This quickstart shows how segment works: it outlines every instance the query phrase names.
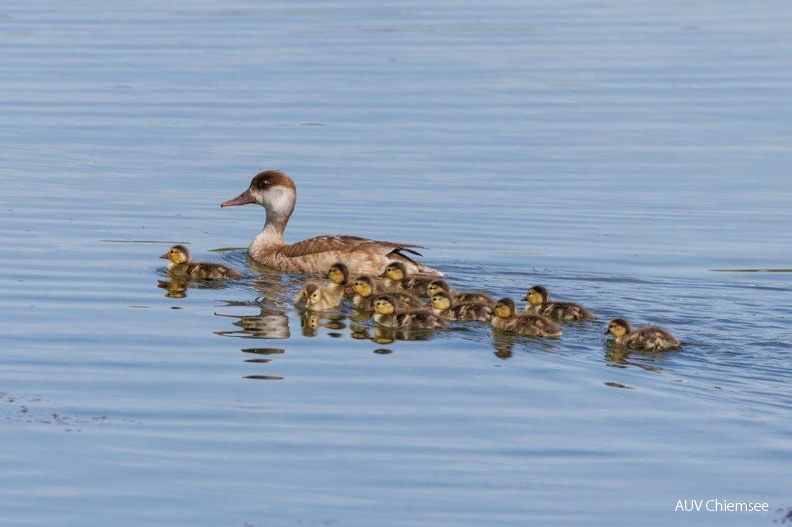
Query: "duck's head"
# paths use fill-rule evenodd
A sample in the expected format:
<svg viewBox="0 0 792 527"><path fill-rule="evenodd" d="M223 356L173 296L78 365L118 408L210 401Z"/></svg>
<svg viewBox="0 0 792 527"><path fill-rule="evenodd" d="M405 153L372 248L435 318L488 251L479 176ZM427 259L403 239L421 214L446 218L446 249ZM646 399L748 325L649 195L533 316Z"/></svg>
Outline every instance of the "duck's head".
<svg viewBox="0 0 792 527"><path fill-rule="evenodd" d="M450 308L452 303L450 295L445 291L439 291L430 297L430 301L433 308L437 309L442 311Z"/></svg>
<svg viewBox="0 0 792 527"><path fill-rule="evenodd" d="M502 318L510 318L516 314L516 307L514 301L509 298L501 298L496 304L494 308L494 313L497 317Z"/></svg>
<svg viewBox="0 0 792 527"><path fill-rule="evenodd" d="M166 259L170 261L175 264L180 264L188 262L190 259L190 254L188 250L185 246L181 245L175 245L170 247L168 251L159 257L161 259Z"/></svg>
<svg viewBox="0 0 792 527"><path fill-rule="evenodd" d="M332 265L329 270L327 276L332 282L338 285L346 285L349 279L349 268L344 264L339 262Z"/></svg>
<svg viewBox="0 0 792 527"><path fill-rule="evenodd" d="M626 319L621 318L617 318L610 321L607 329L604 334L609 334L609 333L618 338L623 336L631 331L631 327L629 323Z"/></svg>
<svg viewBox="0 0 792 527"><path fill-rule="evenodd" d="M543 286L537 285L528 290L526 296L522 299L528 301L532 305L537 306L546 303L548 298L548 292Z"/></svg>
<svg viewBox="0 0 792 527"><path fill-rule="evenodd" d="M305 285L303 289L302 294L305 300L305 307L307 308L320 302L321 298L321 293L320 289L317 284L310 283Z"/></svg>
<svg viewBox="0 0 792 527"><path fill-rule="evenodd" d="M431 297L442 291L447 293L451 290L448 284L445 280L434 280L428 284L427 289L427 296Z"/></svg>
<svg viewBox="0 0 792 527"><path fill-rule="evenodd" d="M253 177L248 189L235 198L221 203L221 207L225 207L257 203L267 210L268 215L274 213L289 216L293 210L296 199L296 187L293 180L285 173L279 170L266 170Z"/></svg>
<svg viewBox="0 0 792 527"><path fill-rule="evenodd" d="M364 297L368 297L372 295L374 291L374 281L370 276L364 275L364 276L357 277L353 283L353 290L358 294Z"/></svg>
<svg viewBox="0 0 792 527"><path fill-rule="evenodd" d="M392 296L388 295L379 295L373 299L372 305L375 312L379 314L386 315L394 313L396 309L396 300Z"/></svg>
<svg viewBox="0 0 792 527"><path fill-rule="evenodd" d="M395 281L400 281L405 278L407 273L406 268L401 262L392 262L386 266L384 274L388 279Z"/></svg>

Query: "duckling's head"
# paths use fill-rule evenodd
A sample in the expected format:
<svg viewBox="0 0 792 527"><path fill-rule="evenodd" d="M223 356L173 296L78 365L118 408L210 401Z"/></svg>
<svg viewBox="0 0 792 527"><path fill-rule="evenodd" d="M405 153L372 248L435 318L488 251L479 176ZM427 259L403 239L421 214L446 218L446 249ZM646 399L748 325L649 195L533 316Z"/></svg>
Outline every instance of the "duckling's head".
<svg viewBox="0 0 792 527"><path fill-rule="evenodd" d="M428 284L427 289L427 293L430 298L441 291L448 293L450 291L450 287L445 280L434 280Z"/></svg>
<svg viewBox="0 0 792 527"><path fill-rule="evenodd" d="M279 170L266 170L253 177L248 189L235 198L222 203L221 207L242 205L257 203L266 208L268 218L275 214L276 219L288 219L292 212L296 201L296 187L293 180L285 173Z"/></svg>
<svg viewBox="0 0 792 527"><path fill-rule="evenodd" d="M396 300L392 296L388 295L379 295L372 301L373 308L378 314L386 315L394 313L396 309Z"/></svg>
<svg viewBox="0 0 792 527"><path fill-rule="evenodd" d="M450 295L445 291L441 290L430 297L430 301L433 308L437 309L442 311L450 308L452 303Z"/></svg>
<svg viewBox="0 0 792 527"><path fill-rule="evenodd" d="M385 271L385 276L391 280L395 281L399 281L403 280L407 276L406 267L400 262L392 262L386 266Z"/></svg>
<svg viewBox="0 0 792 527"><path fill-rule="evenodd" d="M510 318L516 314L516 307L514 301L509 298L501 298L496 304L494 309L494 313L497 317L502 318Z"/></svg>
<svg viewBox="0 0 792 527"><path fill-rule="evenodd" d="M158 258L170 260L173 264L180 264L184 263L189 262L190 258L190 254L188 250L185 246L181 245L175 245L170 247L168 251Z"/></svg>
<svg viewBox="0 0 792 527"><path fill-rule="evenodd" d="M372 295L374 291L374 282L372 278L366 274L355 279L353 283L353 290L358 294L364 297L368 297Z"/></svg>
<svg viewBox="0 0 792 527"><path fill-rule="evenodd" d="M332 265L329 270L327 276L331 281L338 285L346 285L349 278L349 269L344 263L339 262Z"/></svg>
<svg viewBox="0 0 792 527"><path fill-rule="evenodd" d="M626 319L621 318L617 318L610 321L607 330L606 329L605 334L609 333L616 337L621 337L625 335L631 331L631 327L629 323Z"/></svg>
<svg viewBox="0 0 792 527"><path fill-rule="evenodd" d="M310 284L306 284L303 290L303 295L305 299L305 306L308 307L317 304L321 299L321 291L318 285L313 283L308 283Z"/></svg>
<svg viewBox="0 0 792 527"><path fill-rule="evenodd" d="M543 304L547 302L548 294L547 290L543 286L537 285L528 290L526 295L522 300L527 300L530 304L535 306Z"/></svg>

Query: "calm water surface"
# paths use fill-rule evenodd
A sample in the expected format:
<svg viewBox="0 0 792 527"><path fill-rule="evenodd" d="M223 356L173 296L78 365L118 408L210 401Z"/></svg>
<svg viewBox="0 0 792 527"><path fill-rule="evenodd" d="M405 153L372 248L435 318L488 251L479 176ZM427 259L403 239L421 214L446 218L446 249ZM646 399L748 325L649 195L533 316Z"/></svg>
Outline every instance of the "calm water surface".
<svg viewBox="0 0 792 527"><path fill-rule="evenodd" d="M0 6L0 145L0 265L0 444L0 524L11 525L477 526L482 525L774 525L792 508L790 273L717 272L712 269L790 269L792 97L792 10L786 2L562 2L554 4L474 1L371 3L147 2L17 3ZM425 261L446 272L454 285L519 298L535 283L590 307L603 321L615 315L668 327L685 342L681 352L627 355L606 345L603 322L567 326L560 342L494 336L484 324L460 324L417 341L391 340L345 309L335 315L303 319L289 303L303 277L279 276L248 262L245 248L264 221L260 207L220 209L218 204L239 194L256 172L274 166L293 174L299 189L298 208L286 234L291 241L323 233L346 233L425 244ZM243 268L246 278L216 286L162 289L165 272L157 256L174 242L187 243L196 257ZM674 512L679 499L769 503L767 513Z"/></svg>

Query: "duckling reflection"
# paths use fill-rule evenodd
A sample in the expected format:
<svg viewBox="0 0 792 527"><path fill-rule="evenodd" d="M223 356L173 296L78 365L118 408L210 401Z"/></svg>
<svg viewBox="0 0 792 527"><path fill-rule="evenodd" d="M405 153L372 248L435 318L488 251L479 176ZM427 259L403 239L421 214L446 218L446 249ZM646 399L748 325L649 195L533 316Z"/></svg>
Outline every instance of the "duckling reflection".
<svg viewBox="0 0 792 527"><path fill-rule="evenodd" d="M549 301L547 289L542 286L537 285L529 289L523 300L529 301L523 313L538 315L543 315L561 321L572 321L595 320L594 316L589 310L578 304L571 302Z"/></svg>
<svg viewBox="0 0 792 527"><path fill-rule="evenodd" d="M252 363L265 364L273 361L269 357L273 355L280 355L285 353L285 350L281 348L244 348L240 350L244 353L254 354L255 358L244 359L246 363Z"/></svg>
<svg viewBox="0 0 792 527"><path fill-rule="evenodd" d="M328 334L329 336L336 337L343 336L337 332L347 327L344 323L345 316L341 314L333 314L319 313L311 311L305 311L301 313L301 321L302 335L308 337L313 337L317 336L319 328L325 328L335 331Z"/></svg>
<svg viewBox="0 0 792 527"><path fill-rule="evenodd" d="M493 334L492 342L494 349L493 355L501 359L508 359L512 357L515 344L519 343L520 337L513 334L505 333Z"/></svg>
<svg viewBox="0 0 792 527"><path fill-rule="evenodd" d="M226 336L232 336L246 338L255 338L284 339L289 338L290 334L288 317L283 311L276 309L261 307L261 314L253 316L240 316L215 313L216 316L232 318L238 319L232 324L241 328L241 331L214 331L215 334Z"/></svg>
<svg viewBox="0 0 792 527"><path fill-rule="evenodd" d="M193 280L210 280L233 279L242 278L243 275L237 271L227 266L221 264L202 262L192 262L189 251L184 245L174 245L165 253L158 258L169 260L167 268L169 274L173 276L178 276Z"/></svg>
<svg viewBox="0 0 792 527"><path fill-rule="evenodd" d="M187 295L187 291L189 287L189 280L184 278L176 277L172 277L168 280L158 280L157 288L166 289L165 297L172 298L185 298Z"/></svg>
<svg viewBox="0 0 792 527"><path fill-rule="evenodd" d="M395 328L376 325L372 328L357 324L351 328L353 338L361 340L369 340L378 344L390 344L397 340L404 341L422 341L429 340L434 337L436 333L436 329L421 329L417 330L405 328Z"/></svg>
<svg viewBox="0 0 792 527"><path fill-rule="evenodd" d="M631 366L640 368L647 371L656 372L662 371L661 367L635 361L630 359L630 355L636 351L617 344L612 340L607 343L605 354L605 358L610 362L612 366L623 368ZM641 359L654 359L664 355L662 352L648 354L644 351L640 351Z"/></svg>
<svg viewBox="0 0 792 527"><path fill-rule="evenodd" d="M206 281L192 281L188 278L180 275L169 275L167 280L158 280L157 287L166 291L164 296L170 298L183 298L187 297L188 290L191 288L203 290L219 290L227 288L226 282L216 280Z"/></svg>

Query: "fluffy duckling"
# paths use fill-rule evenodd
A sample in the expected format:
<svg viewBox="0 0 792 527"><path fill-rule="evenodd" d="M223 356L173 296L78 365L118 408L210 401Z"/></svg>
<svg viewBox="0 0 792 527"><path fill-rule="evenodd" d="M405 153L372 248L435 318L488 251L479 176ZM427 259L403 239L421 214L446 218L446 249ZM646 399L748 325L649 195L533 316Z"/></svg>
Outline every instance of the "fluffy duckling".
<svg viewBox="0 0 792 527"><path fill-rule="evenodd" d="M352 287L355 294L353 297L353 305L359 309L368 310L372 308L372 301L377 294L381 293L380 288L374 278L368 275L364 275L357 278L353 281ZM424 309L425 306L419 298L407 292L396 291L389 293L397 302L397 307L403 310Z"/></svg>
<svg viewBox="0 0 792 527"><path fill-rule="evenodd" d="M434 279L427 286L427 294L430 298L441 291L448 293L451 297L453 304L474 303L484 304L494 308L495 302L489 294L482 292L469 292L459 293L455 292L445 280L439 279Z"/></svg>
<svg viewBox="0 0 792 527"><path fill-rule="evenodd" d="M442 318L453 320L473 320L489 322L493 315L493 309L488 305L480 303L455 303L450 294L445 291L439 291L430 298L433 313Z"/></svg>
<svg viewBox="0 0 792 527"><path fill-rule="evenodd" d="M548 301L548 290L542 286L538 285L529 289L523 300L528 301L524 313L538 315L543 315L557 320L566 321L571 321L594 320L595 318L593 314L581 305L570 302L564 302Z"/></svg>
<svg viewBox="0 0 792 527"><path fill-rule="evenodd" d="M351 298L354 293L351 282L349 270L347 266L341 262L337 262L330 267L327 274L327 278L334 284L334 288L340 291L343 298Z"/></svg>
<svg viewBox="0 0 792 527"><path fill-rule="evenodd" d="M167 267L169 273L174 275L187 277L194 280L203 280L236 279L241 278L243 275L237 271L221 264L191 261L189 250L184 245L174 245L165 253L158 258L170 260Z"/></svg>
<svg viewBox="0 0 792 527"><path fill-rule="evenodd" d="M401 291L406 291L418 296L425 296L428 284L437 278L436 276L415 274L410 274L404 264L400 262L392 262L386 266L383 276L385 277L384 286L386 290Z"/></svg>
<svg viewBox="0 0 792 527"><path fill-rule="evenodd" d="M679 340L672 335L667 331L661 328L653 326L647 326L633 329L627 320L622 318L617 318L610 321L605 334L610 334L615 337L614 341L616 344L635 349L653 351L665 350L678 348L680 344Z"/></svg>
<svg viewBox="0 0 792 527"><path fill-rule="evenodd" d="M424 329L444 328L448 327L447 323L431 312L427 310L397 310L398 301L391 295L385 294L375 296L372 303L374 311L373 321L382 326L394 328L401 328Z"/></svg>
<svg viewBox="0 0 792 527"><path fill-rule="evenodd" d="M560 338L562 334L562 330L560 326L545 316L528 314L517 315L517 309L515 304L510 298L503 298L497 302L494 311L494 315L491 320L492 327L501 330L527 336L550 338Z"/></svg>
<svg viewBox="0 0 792 527"><path fill-rule="evenodd" d="M295 298L295 304L299 307L312 311L325 311L337 309L340 305L342 297L341 292L335 288L316 281L308 281L300 291Z"/></svg>

